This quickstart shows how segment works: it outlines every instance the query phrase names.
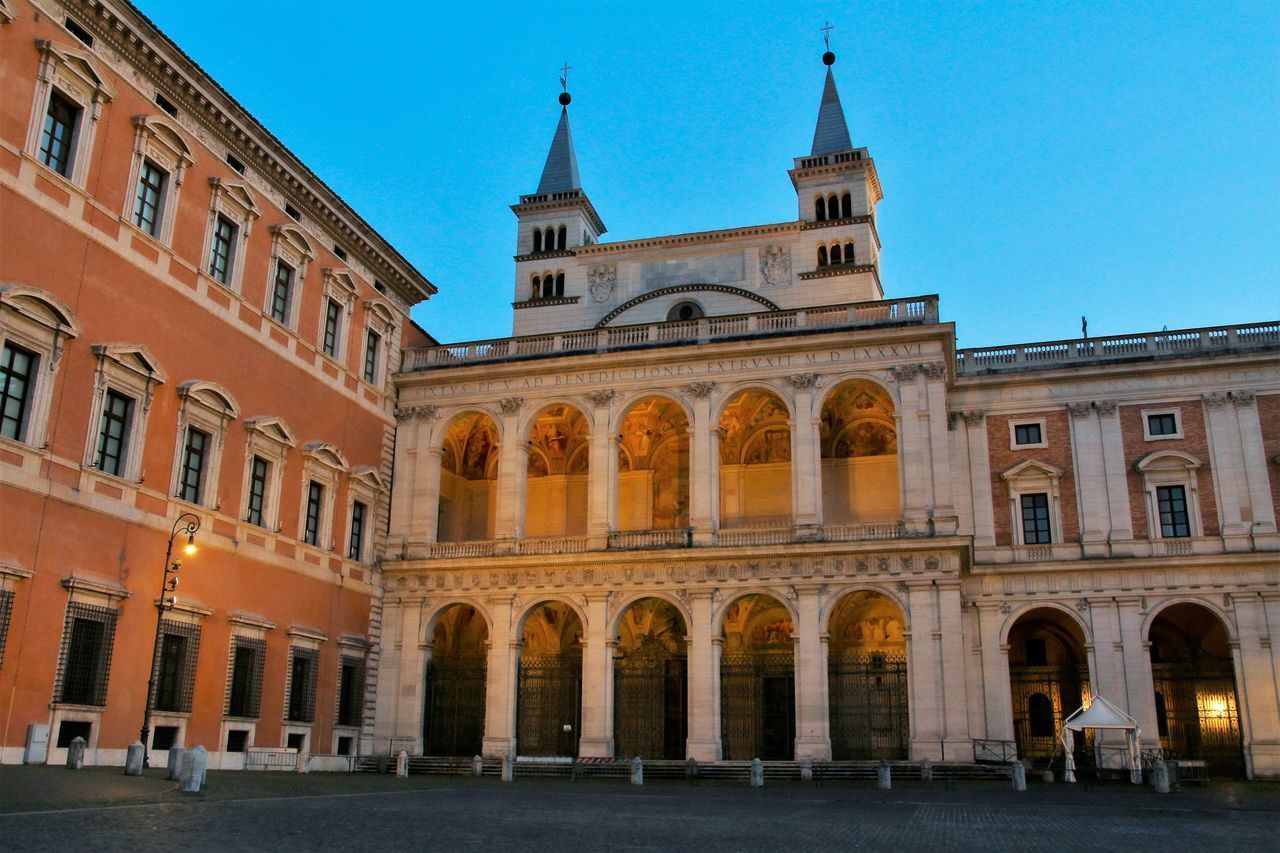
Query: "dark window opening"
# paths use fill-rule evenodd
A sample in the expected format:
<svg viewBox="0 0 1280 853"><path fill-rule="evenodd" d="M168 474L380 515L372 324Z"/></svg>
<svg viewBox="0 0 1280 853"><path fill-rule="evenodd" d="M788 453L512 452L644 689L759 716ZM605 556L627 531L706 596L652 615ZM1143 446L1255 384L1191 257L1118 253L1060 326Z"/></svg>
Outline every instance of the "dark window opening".
<svg viewBox="0 0 1280 853"><path fill-rule="evenodd" d="M363 377L367 382L376 383L378 376L378 368L381 340L381 335L370 329L367 334L365 351L364 356Z"/></svg>
<svg viewBox="0 0 1280 853"><path fill-rule="evenodd" d="M819 246L817 252L817 263L819 267L828 265L828 253L825 246Z"/></svg>
<svg viewBox="0 0 1280 853"><path fill-rule="evenodd" d="M243 162L238 159L235 155L228 153L225 158L225 162L235 171L241 175L245 174L246 168Z"/></svg>
<svg viewBox="0 0 1280 853"><path fill-rule="evenodd" d="M80 108L54 90L50 97L38 152L41 162L66 178L70 176L73 152L73 146L81 112Z"/></svg>
<svg viewBox="0 0 1280 853"><path fill-rule="evenodd" d="M308 493L304 529L304 542L309 545L318 546L319 542L321 515L324 498L325 486L315 481L309 481L308 486Z"/></svg>
<svg viewBox="0 0 1280 853"><path fill-rule="evenodd" d="M265 526L264 512L267 483L270 467L270 463L260 456L255 455L252 460L246 520L250 523L261 527Z"/></svg>
<svg viewBox="0 0 1280 853"><path fill-rule="evenodd" d="M557 233L556 249L562 251L566 249L567 243L567 230L565 226L560 226Z"/></svg>
<svg viewBox="0 0 1280 853"><path fill-rule="evenodd" d="M140 174L135 206L133 224L153 237L158 235L159 231L162 202L169 174L148 159L144 159Z"/></svg>
<svg viewBox="0 0 1280 853"><path fill-rule="evenodd" d="M1049 544L1051 540L1048 495L1044 493L1020 495L1024 541L1025 545Z"/></svg>
<svg viewBox="0 0 1280 853"><path fill-rule="evenodd" d="M1161 738L1167 738L1169 735L1169 724L1167 706L1165 695L1161 692L1156 692L1154 697L1157 722L1158 734Z"/></svg>
<svg viewBox="0 0 1280 853"><path fill-rule="evenodd" d="M154 709L162 711L189 713L192 708L195 669L198 652L200 628L196 625L165 620L162 624L162 633L159 658L156 663L155 680Z"/></svg>
<svg viewBox="0 0 1280 853"><path fill-rule="evenodd" d="M287 748L296 750L301 753L304 750L306 738L305 734L299 733L289 733L287 739Z"/></svg>
<svg viewBox="0 0 1280 853"><path fill-rule="evenodd" d="M337 755L350 755L352 751L353 738L349 736L339 736L337 744Z"/></svg>
<svg viewBox="0 0 1280 853"><path fill-rule="evenodd" d="M105 705L116 618L116 612L108 608L72 602L68 606L59 661L57 684L55 690L56 701L69 704L99 706Z"/></svg>
<svg viewBox="0 0 1280 853"><path fill-rule="evenodd" d="M1163 413L1161 414L1153 414L1147 416L1148 429L1148 434L1152 436L1168 436L1177 434L1177 419L1175 414L1171 413Z"/></svg>
<svg viewBox="0 0 1280 853"><path fill-rule="evenodd" d="M247 748L249 731L248 730L238 729L233 729L227 731L226 752L245 752Z"/></svg>
<svg viewBox="0 0 1280 853"><path fill-rule="evenodd" d="M216 280L223 284L228 284L231 278L233 254L238 228L231 220L222 215L218 215L215 221L209 264L209 274Z"/></svg>
<svg viewBox="0 0 1280 853"><path fill-rule="evenodd" d="M174 118L178 118L178 108L166 97L162 93L157 92L154 98L154 102L166 113Z"/></svg>
<svg viewBox="0 0 1280 853"><path fill-rule="evenodd" d="M275 276L271 295L270 314L272 318L283 324L288 324L290 315L294 277L294 268L282 260L277 259Z"/></svg>
<svg viewBox="0 0 1280 853"><path fill-rule="evenodd" d="M853 242L845 243L844 252L844 263L849 264L854 263L855 257L855 248Z"/></svg>
<svg viewBox="0 0 1280 853"><path fill-rule="evenodd" d="M197 504L201 502L210 438L210 434L190 426L187 430L182 459L177 497L188 502Z"/></svg>
<svg viewBox="0 0 1280 853"><path fill-rule="evenodd" d="M690 321L698 319L704 316L702 309L696 303L690 302L680 302L673 306L669 311L667 315L667 321Z"/></svg>
<svg viewBox="0 0 1280 853"><path fill-rule="evenodd" d="M24 440L30 411L33 383L39 361L38 354L7 341L4 345L3 357L0 361L0 436L20 441Z"/></svg>
<svg viewBox="0 0 1280 853"><path fill-rule="evenodd" d="M332 357L337 357L340 325L342 312L342 305L336 300L328 297L326 304L325 321L322 340L322 348L324 353Z"/></svg>
<svg viewBox="0 0 1280 853"><path fill-rule="evenodd" d="M1163 538L1191 537L1185 487L1180 485L1156 487L1157 500L1161 526L1161 534Z"/></svg>
<svg viewBox="0 0 1280 853"><path fill-rule="evenodd" d="M94 38L85 27L73 19L69 17L65 19L64 26L72 35L87 46L92 48L94 44Z"/></svg>
<svg viewBox="0 0 1280 853"><path fill-rule="evenodd" d="M227 708L227 716L246 718L257 718L259 714L265 644L264 640L236 637L233 653L230 686Z"/></svg>
<svg viewBox="0 0 1280 853"><path fill-rule="evenodd" d="M353 658L343 658L339 675L339 702L337 718L337 726L359 726L361 722L365 674L364 660Z"/></svg>
<svg viewBox="0 0 1280 853"><path fill-rule="evenodd" d="M364 551L364 534L366 523L367 506L363 502L353 501L352 509L348 556L352 560L362 560Z"/></svg>
<svg viewBox="0 0 1280 853"><path fill-rule="evenodd" d="M539 253L542 251L543 239L541 230L535 230L533 231L532 253Z"/></svg>
<svg viewBox="0 0 1280 853"><path fill-rule="evenodd" d="M288 216L296 221L300 221L301 217L301 213L293 204L286 202L284 206L284 211Z"/></svg>
<svg viewBox="0 0 1280 853"><path fill-rule="evenodd" d="M133 410L133 399L112 389L108 389L105 396L98 445L97 469L116 476L122 476L125 468L127 445Z"/></svg>
<svg viewBox="0 0 1280 853"><path fill-rule="evenodd" d="M1026 640L1025 650L1026 664L1032 666L1048 666L1047 644L1046 640L1042 638L1030 638Z"/></svg>
<svg viewBox="0 0 1280 853"><path fill-rule="evenodd" d="M315 651L293 648L291 652L290 671L290 680L288 698L288 721L313 723L316 690L315 677L318 656Z"/></svg>
<svg viewBox="0 0 1280 853"><path fill-rule="evenodd" d="M815 200L815 217L817 221L825 221L827 217L826 200L820 197Z"/></svg>
<svg viewBox="0 0 1280 853"><path fill-rule="evenodd" d="M555 297L564 297L565 274L562 272L556 274L555 279Z"/></svg>
<svg viewBox="0 0 1280 853"><path fill-rule="evenodd" d="M837 265L843 263L843 256L841 246L837 244L830 247L829 254L831 265Z"/></svg>
<svg viewBox="0 0 1280 853"><path fill-rule="evenodd" d="M335 243L333 246L333 252L338 258L344 261L348 261L348 253L343 247Z"/></svg>
<svg viewBox="0 0 1280 853"><path fill-rule="evenodd" d="M1052 700L1046 695L1042 693L1035 693L1028 697L1027 708L1030 736L1035 737L1053 737L1055 733L1055 716Z"/></svg>
<svg viewBox="0 0 1280 853"><path fill-rule="evenodd" d="M70 720L63 720L60 724L56 741L56 748L62 749L69 748L73 739L80 737L88 744L90 740L92 729L92 723L88 721Z"/></svg>
<svg viewBox="0 0 1280 853"><path fill-rule="evenodd" d="M851 193L846 193L841 197L842 218L849 218L853 217Z"/></svg>
<svg viewBox="0 0 1280 853"><path fill-rule="evenodd" d="M174 726L161 725L155 727L153 731L151 749L158 751L163 751L171 749L176 743L179 732L179 726Z"/></svg>
<svg viewBox="0 0 1280 853"><path fill-rule="evenodd" d="M1027 424L1015 424L1014 429L1014 435L1015 445L1037 445L1043 443L1041 424L1037 423L1029 423Z"/></svg>

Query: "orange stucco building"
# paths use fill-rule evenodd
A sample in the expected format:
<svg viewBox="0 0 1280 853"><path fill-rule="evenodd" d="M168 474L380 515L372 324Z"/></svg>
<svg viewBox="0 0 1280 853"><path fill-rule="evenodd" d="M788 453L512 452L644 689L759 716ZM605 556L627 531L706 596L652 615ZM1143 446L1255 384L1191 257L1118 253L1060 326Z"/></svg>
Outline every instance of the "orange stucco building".
<svg viewBox="0 0 1280 853"><path fill-rule="evenodd" d="M196 520L196 555L182 556L175 604L166 608L156 670L151 763L162 761L169 744L207 745L214 767L240 767L247 747L293 747L314 754L356 754L376 671L380 609L375 554L386 528L395 422L391 363L403 343L428 340L408 319L409 307L434 293L433 285L130 4L118 3L0 0L0 371L0 761L62 760L71 737L86 738L89 763L120 763L142 724L170 532Z"/></svg>

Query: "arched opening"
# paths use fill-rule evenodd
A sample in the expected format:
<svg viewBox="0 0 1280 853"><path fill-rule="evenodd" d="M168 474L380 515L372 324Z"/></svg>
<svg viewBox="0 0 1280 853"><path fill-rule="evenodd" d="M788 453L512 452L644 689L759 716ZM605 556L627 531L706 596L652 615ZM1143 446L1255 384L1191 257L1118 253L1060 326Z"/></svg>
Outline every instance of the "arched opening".
<svg viewBox="0 0 1280 853"><path fill-rule="evenodd" d="M548 601L536 606L525 619L520 653L517 704L517 754L529 756L577 756L580 734L582 691L582 624L575 610L562 602Z"/></svg>
<svg viewBox="0 0 1280 853"><path fill-rule="evenodd" d="M829 250L830 261L832 265L837 265L843 262L842 250L840 244L833 244Z"/></svg>
<svg viewBox="0 0 1280 853"><path fill-rule="evenodd" d="M840 209L838 196L833 194L828 197L828 214L830 219L840 219Z"/></svg>
<svg viewBox="0 0 1280 853"><path fill-rule="evenodd" d="M558 404L542 409L530 424L528 436L529 445L525 502L525 535L531 537L576 536L586 534L588 507L589 436L587 419L580 410L572 406Z"/></svg>
<svg viewBox="0 0 1280 853"><path fill-rule="evenodd" d="M817 263L819 267L828 265L828 254L825 246L819 246L817 250Z"/></svg>
<svg viewBox="0 0 1280 853"><path fill-rule="evenodd" d="M854 243L850 242L845 244L844 249L844 263L851 264L855 262L855 248Z"/></svg>
<svg viewBox="0 0 1280 853"><path fill-rule="evenodd" d="M557 234L557 238L556 249L562 251L566 249L567 239L567 231L566 226L561 225L559 228Z"/></svg>
<svg viewBox="0 0 1280 853"><path fill-rule="evenodd" d="M543 236L541 231L534 229L532 236L532 253L540 253L543 249Z"/></svg>
<svg viewBox="0 0 1280 853"><path fill-rule="evenodd" d="M908 679L904 613L892 599L874 591L857 591L844 596L833 609L829 622L828 683L832 755L835 760L904 759L909 757L909 736Z"/></svg>
<svg viewBox="0 0 1280 853"><path fill-rule="evenodd" d="M446 433L441 462L439 517L437 540L443 542L484 541L493 539L495 518L497 473L499 449L498 432L495 422L486 414L471 412L455 416Z"/></svg>
<svg viewBox="0 0 1280 853"><path fill-rule="evenodd" d="M565 276L565 272L558 272L555 277L555 297L564 297Z"/></svg>
<svg viewBox="0 0 1280 853"><path fill-rule="evenodd" d="M727 760L790 760L794 758L795 726L795 708L793 623L790 613L778 599L765 594L752 594L734 601L726 612L722 629L723 644L720 666L721 692L721 733L723 758Z"/></svg>
<svg viewBox="0 0 1280 853"><path fill-rule="evenodd" d="M815 201L814 205L815 211L815 219L818 221L825 221L827 218L826 202L824 198L818 197Z"/></svg>
<svg viewBox="0 0 1280 853"><path fill-rule="evenodd" d="M687 733L687 674L686 625L678 610L670 602L657 598L644 598L627 607L619 623L614 664L614 724L615 754L619 756L679 760L684 758Z"/></svg>
<svg viewBox="0 0 1280 853"><path fill-rule="evenodd" d="M720 418L720 525L725 528L744 527L790 527L792 506L791 435L787 405L772 391L752 388L738 393L725 405Z"/></svg>
<svg viewBox="0 0 1280 853"><path fill-rule="evenodd" d="M1061 611L1051 608L1036 608L1020 616L1009 632L1008 655L1015 740L1018 756L1042 765L1047 764L1058 747L1063 719L1091 700L1088 668L1083 632L1076 621ZM1076 734L1076 756L1078 764L1092 765L1092 730L1085 730L1083 736Z"/></svg>
<svg viewBox="0 0 1280 853"><path fill-rule="evenodd" d="M821 411L820 434L824 520L827 524L870 523L898 520L901 512L898 453L893 401L886 391L876 384L862 380L850 380L838 385L825 400Z"/></svg>
<svg viewBox="0 0 1280 853"><path fill-rule="evenodd" d="M682 321L689 321L698 319L704 316L703 309L697 303L690 301L681 301L672 306L667 315L667 322Z"/></svg>
<svg viewBox="0 0 1280 853"><path fill-rule="evenodd" d="M484 730L486 699L486 655L488 640L488 629L484 619L470 604L455 604L447 607L437 619L432 637L431 655L427 671L423 725L423 750L425 755L442 756L473 756L481 753Z"/></svg>
<svg viewBox="0 0 1280 853"><path fill-rule="evenodd" d="M684 410L669 398L653 396L637 401L622 419L619 434L619 471L617 489L617 522L619 530L650 530L688 528L689 524L689 453L688 420Z"/></svg>
<svg viewBox="0 0 1280 853"><path fill-rule="evenodd" d="M1173 605L1161 611L1152 622L1149 632L1151 665L1156 704L1158 732L1167 757L1205 761L1212 775L1244 775L1244 766L1235 674L1227 631L1220 618L1207 607L1189 602Z"/></svg>
<svg viewBox="0 0 1280 853"><path fill-rule="evenodd" d="M841 199L842 218L849 218L853 217L851 193L844 193Z"/></svg>
<svg viewBox="0 0 1280 853"><path fill-rule="evenodd" d="M541 280L540 276L534 275L531 280L531 298L535 300L541 298Z"/></svg>
<svg viewBox="0 0 1280 853"><path fill-rule="evenodd" d="M549 252L554 250L555 231L551 226L544 229L544 250Z"/></svg>

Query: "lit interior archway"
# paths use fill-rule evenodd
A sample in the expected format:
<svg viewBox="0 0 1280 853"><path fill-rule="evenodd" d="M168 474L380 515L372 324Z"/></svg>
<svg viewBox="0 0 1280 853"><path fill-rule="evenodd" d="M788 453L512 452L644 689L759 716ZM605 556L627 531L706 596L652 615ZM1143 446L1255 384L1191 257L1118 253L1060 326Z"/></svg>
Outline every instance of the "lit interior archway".
<svg viewBox="0 0 1280 853"><path fill-rule="evenodd" d="M893 400L882 387L864 380L849 380L838 385L824 401L820 421L823 515L826 524L881 522L898 520L901 515L898 450Z"/></svg>
<svg viewBox="0 0 1280 853"><path fill-rule="evenodd" d="M488 629L484 619L473 606L465 604L453 604L444 609L435 623L427 674L423 728L423 749L425 755L448 756L473 756L481 753L484 730L486 699L486 656L488 641Z"/></svg>
<svg viewBox="0 0 1280 853"><path fill-rule="evenodd" d="M777 395L767 390L754 388L741 391L725 404L720 417L720 526L726 528L753 526L790 526L792 513L792 450L788 408Z"/></svg>
<svg viewBox="0 0 1280 853"><path fill-rule="evenodd" d="M441 464L439 518L437 540L443 542L484 541L494 539L496 500L496 487L499 451L498 430L492 418L482 413L469 412L458 415L452 420L445 435Z"/></svg>
<svg viewBox="0 0 1280 853"><path fill-rule="evenodd" d="M618 439L619 449L617 495L617 525L620 530L680 529L689 527L689 451L688 420L683 408L666 397L654 396L638 400L622 419Z"/></svg>
<svg viewBox="0 0 1280 853"><path fill-rule="evenodd" d="M722 754L726 760L791 760L794 756L795 730L794 627L790 611L776 598L763 594L751 594L733 601L726 612L722 630L723 643L720 665Z"/></svg>
<svg viewBox="0 0 1280 853"><path fill-rule="evenodd" d="M907 653L905 637L906 619L898 604L885 595L872 591L856 591L843 596L833 609L829 622L828 685L832 756L834 760L908 759L910 750Z"/></svg>
<svg viewBox="0 0 1280 853"><path fill-rule="evenodd" d="M549 601L535 606L525 619L521 636L517 701L517 751L519 755L538 756L573 756L577 755L581 725L582 643L584 630L576 611L563 602Z"/></svg>
<svg viewBox="0 0 1280 853"><path fill-rule="evenodd" d="M573 536L585 534L587 529L590 442L587 419L581 411L573 406L559 404L544 408L532 421L528 435L529 444L524 525L524 535L532 537Z"/></svg>
<svg viewBox="0 0 1280 853"><path fill-rule="evenodd" d="M1010 629L1008 640L1008 659L1015 740L1018 756L1041 765L1047 764L1059 746L1063 719L1092 700L1084 635L1078 623L1068 615L1054 608L1035 608L1021 615ZM1090 766L1093 762L1091 750L1094 733L1092 729L1076 735L1077 766Z"/></svg>
<svg viewBox="0 0 1280 853"><path fill-rule="evenodd" d="M678 760L685 758L687 730L687 674L686 625L678 610L669 602L659 598L644 598L629 606L620 619L614 661L614 724L615 754L619 756Z"/></svg>

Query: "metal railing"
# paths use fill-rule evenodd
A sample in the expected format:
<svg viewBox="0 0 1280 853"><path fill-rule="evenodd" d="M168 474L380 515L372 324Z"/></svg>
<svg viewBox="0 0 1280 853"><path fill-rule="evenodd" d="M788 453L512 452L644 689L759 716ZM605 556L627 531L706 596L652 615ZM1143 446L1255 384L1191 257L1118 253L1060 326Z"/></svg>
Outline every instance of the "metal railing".
<svg viewBox="0 0 1280 853"><path fill-rule="evenodd" d="M1017 760L1017 750L1015 741L983 739L973 739L973 748L974 762L984 764L992 763L999 764L1011 763Z"/></svg>

